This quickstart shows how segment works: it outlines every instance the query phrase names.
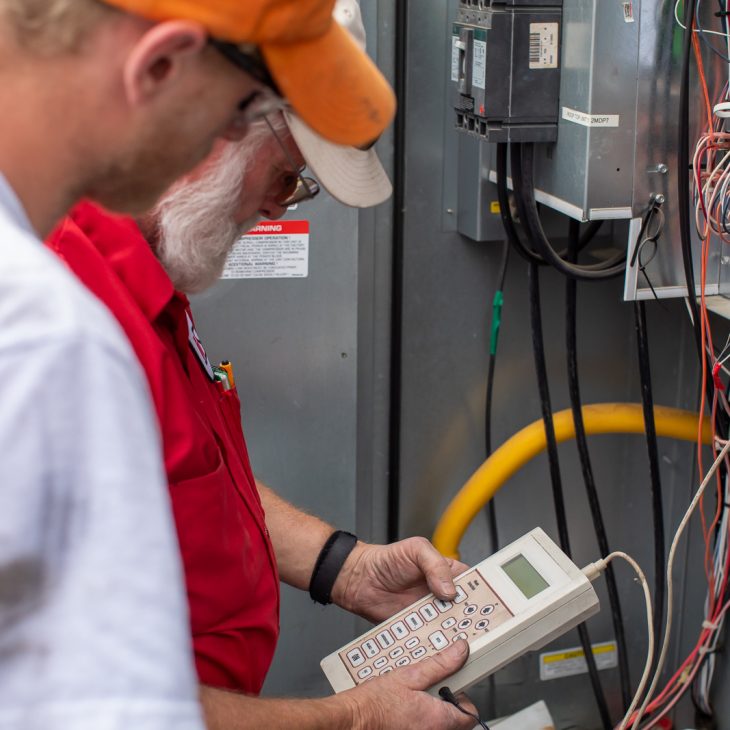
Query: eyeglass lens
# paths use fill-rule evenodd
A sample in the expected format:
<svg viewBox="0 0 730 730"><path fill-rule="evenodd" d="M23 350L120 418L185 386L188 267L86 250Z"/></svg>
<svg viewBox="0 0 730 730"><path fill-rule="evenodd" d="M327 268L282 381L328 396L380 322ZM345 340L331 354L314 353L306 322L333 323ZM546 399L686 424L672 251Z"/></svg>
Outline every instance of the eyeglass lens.
<svg viewBox="0 0 730 730"><path fill-rule="evenodd" d="M319 192L320 188L317 182L311 178L302 176L304 167L298 168L286 146L274 127L270 119L265 116L265 120L271 132L276 140L292 170L296 170L295 174L287 175L285 179L294 182L285 183L277 201L283 207L287 207L306 200L314 198Z"/></svg>

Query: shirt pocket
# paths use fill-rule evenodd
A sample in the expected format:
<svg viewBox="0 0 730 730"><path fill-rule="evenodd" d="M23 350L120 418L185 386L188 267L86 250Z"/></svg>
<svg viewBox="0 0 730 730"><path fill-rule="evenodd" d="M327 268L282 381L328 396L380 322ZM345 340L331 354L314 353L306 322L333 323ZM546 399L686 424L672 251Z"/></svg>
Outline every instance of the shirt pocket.
<svg viewBox="0 0 730 730"><path fill-rule="evenodd" d="M185 574L193 633L208 631L238 609L240 587L256 583L256 576L270 570L266 547L260 534L259 525L237 490L227 466L221 458L213 471L169 485Z"/></svg>

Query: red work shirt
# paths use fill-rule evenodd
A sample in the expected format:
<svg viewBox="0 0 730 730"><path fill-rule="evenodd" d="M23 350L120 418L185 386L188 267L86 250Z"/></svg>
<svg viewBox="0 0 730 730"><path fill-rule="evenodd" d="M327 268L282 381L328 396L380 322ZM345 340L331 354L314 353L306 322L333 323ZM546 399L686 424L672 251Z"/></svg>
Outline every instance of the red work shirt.
<svg viewBox="0 0 730 730"><path fill-rule="evenodd" d="M279 630L279 582L274 553L265 524L265 517L251 469L241 425L240 404L235 389L224 391L221 384L212 380L206 355L195 332L187 298L176 290L132 219L114 216L90 203L81 203L55 230L47 242L92 292L107 305L123 327L147 375L161 429L169 487L185 571L194 649L199 678L203 684L258 694L272 659Z"/></svg>

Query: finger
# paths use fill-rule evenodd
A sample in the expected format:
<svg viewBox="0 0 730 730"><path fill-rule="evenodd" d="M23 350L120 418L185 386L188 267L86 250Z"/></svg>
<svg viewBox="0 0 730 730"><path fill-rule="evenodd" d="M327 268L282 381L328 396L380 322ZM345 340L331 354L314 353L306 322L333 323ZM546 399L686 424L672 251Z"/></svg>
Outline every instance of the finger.
<svg viewBox="0 0 730 730"><path fill-rule="evenodd" d="M465 663L469 654L469 644L463 640L459 640L443 651L402 670L401 678L410 689L425 690L445 680L461 668Z"/></svg>
<svg viewBox="0 0 730 730"><path fill-rule="evenodd" d="M451 568L447 559L438 552L427 539L414 539L410 546L412 554L412 558L423 574L430 590L439 598L445 600L452 600L456 595Z"/></svg>
<svg viewBox="0 0 730 730"><path fill-rule="evenodd" d="M470 566L458 560L454 559L447 559L450 569L452 576L455 577L469 570Z"/></svg>
<svg viewBox="0 0 730 730"><path fill-rule="evenodd" d="M465 710L473 714L478 715L477 709L468 696L468 695L463 692L459 692L456 696L460 706Z"/></svg>
<svg viewBox="0 0 730 730"><path fill-rule="evenodd" d="M476 724L476 720L463 712L453 705L445 701L441 700L441 701L445 706L446 721L449 724L445 726L450 730L473 730Z"/></svg>

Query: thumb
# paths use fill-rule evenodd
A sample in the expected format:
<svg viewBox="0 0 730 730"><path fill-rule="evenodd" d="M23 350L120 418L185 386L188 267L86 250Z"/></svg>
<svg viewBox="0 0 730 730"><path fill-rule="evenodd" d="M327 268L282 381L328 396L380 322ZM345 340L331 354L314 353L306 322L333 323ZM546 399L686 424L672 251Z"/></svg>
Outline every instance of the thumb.
<svg viewBox="0 0 730 730"><path fill-rule="evenodd" d="M465 663L469 655L469 644L463 640L459 640L443 651L402 670L401 677L405 684L413 690L425 690L449 677L461 668Z"/></svg>

